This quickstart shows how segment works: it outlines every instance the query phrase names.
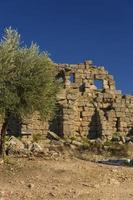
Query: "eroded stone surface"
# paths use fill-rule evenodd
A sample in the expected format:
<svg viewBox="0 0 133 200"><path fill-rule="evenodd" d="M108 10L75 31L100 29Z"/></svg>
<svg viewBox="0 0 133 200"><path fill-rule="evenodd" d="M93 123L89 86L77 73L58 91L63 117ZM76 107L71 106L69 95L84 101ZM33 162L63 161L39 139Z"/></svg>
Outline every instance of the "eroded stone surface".
<svg viewBox="0 0 133 200"><path fill-rule="evenodd" d="M112 138L113 133L118 133L123 136L128 134L133 133L133 96L123 96L120 91L116 90L115 86L115 82L112 75L109 74L102 66L98 67L93 65L92 61L86 61L82 64L55 64L55 67L57 67L58 73L57 77L64 85L64 87L58 96L58 100L59 110L57 117L50 123L42 123L42 122L37 114L33 116L30 120L25 122L23 126L22 133L39 133L44 134L48 132L48 128L52 131L62 136L64 135L72 137L87 137L91 139L99 138ZM99 82L99 89L95 84L98 80Z"/></svg>

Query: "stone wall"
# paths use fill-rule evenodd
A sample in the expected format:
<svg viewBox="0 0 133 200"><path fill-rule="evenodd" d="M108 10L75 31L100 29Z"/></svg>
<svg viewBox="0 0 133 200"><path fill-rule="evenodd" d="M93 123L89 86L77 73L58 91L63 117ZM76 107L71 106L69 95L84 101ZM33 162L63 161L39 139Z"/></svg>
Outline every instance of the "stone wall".
<svg viewBox="0 0 133 200"><path fill-rule="evenodd" d="M59 109L55 119L48 123L47 122L43 123L40 119L40 117L36 114L29 119L23 122L22 130L22 134L29 133L36 133L47 134L48 128L52 131L62 136L65 135L71 137L87 137L91 139L99 138L112 138L112 134L119 133L122 135L126 135L133 132L133 96L123 96L120 91L116 90L115 86L115 82L112 75L108 74L108 72L101 66L97 67L93 65L92 61L86 61L82 64L54 64L57 69L58 73L56 77L61 82L62 82L64 87L58 95L58 105Z"/></svg>
<svg viewBox="0 0 133 200"><path fill-rule="evenodd" d="M59 72L58 77L60 81L64 83L64 88L58 96L58 100L59 104L62 109L62 116L56 121L61 120L60 122L61 126L52 129L58 134L66 135L72 137L87 137L92 139L100 137L103 138L111 138L114 133L120 133L121 135L125 135L132 132L133 126L133 96L123 96L120 91L116 90L115 86L115 82L113 76L109 75L107 71L101 66L97 67L93 65L92 61L85 61L83 64L71 65L62 64L56 65ZM98 80L101 85L102 82L101 88L97 88L95 84Z"/></svg>

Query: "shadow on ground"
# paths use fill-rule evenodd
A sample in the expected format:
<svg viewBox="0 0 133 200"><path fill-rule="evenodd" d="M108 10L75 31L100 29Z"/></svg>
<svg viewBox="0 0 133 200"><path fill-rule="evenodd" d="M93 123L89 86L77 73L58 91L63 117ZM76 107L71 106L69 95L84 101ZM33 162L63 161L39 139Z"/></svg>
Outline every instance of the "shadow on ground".
<svg viewBox="0 0 133 200"><path fill-rule="evenodd" d="M127 159L111 159L107 160L101 160L96 163L99 163L108 165L121 166L126 166L133 167L133 160Z"/></svg>

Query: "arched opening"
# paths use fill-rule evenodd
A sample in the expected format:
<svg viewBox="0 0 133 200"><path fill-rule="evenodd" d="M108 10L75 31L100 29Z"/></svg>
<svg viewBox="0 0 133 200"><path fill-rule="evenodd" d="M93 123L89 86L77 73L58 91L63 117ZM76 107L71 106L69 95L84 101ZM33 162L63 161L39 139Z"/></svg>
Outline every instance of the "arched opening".
<svg viewBox="0 0 133 200"><path fill-rule="evenodd" d="M11 114L9 117L7 128L7 135L12 136L12 135L17 137L20 136L21 136L22 123L21 120L18 119L15 115Z"/></svg>
<svg viewBox="0 0 133 200"><path fill-rule="evenodd" d="M51 131L62 137L64 135L63 130L63 107L59 104L56 106L58 107L54 118L53 120L49 122L49 127L50 131Z"/></svg>
<svg viewBox="0 0 133 200"><path fill-rule="evenodd" d="M83 95L85 91L85 83L82 83L79 88L79 90L81 93Z"/></svg>
<svg viewBox="0 0 133 200"><path fill-rule="evenodd" d="M102 126L100 117L99 113L95 108L95 111L93 115L92 116L91 121L89 125L89 129L88 138L91 139L96 139L101 137L102 135Z"/></svg>

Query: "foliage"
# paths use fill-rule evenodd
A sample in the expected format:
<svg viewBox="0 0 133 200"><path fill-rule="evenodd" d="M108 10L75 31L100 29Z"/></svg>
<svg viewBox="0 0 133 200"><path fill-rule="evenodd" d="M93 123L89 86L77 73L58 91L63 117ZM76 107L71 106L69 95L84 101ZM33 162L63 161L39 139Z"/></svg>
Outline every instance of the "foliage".
<svg viewBox="0 0 133 200"><path fill-rule="evenodd" d="M109 146L110 147L116 143L112 140L107 140L104 142L104 146Z"/></svg>
<svg viewBox="0 0 133 200"><path fill-rule="evenodd" d="M36 111L38 111L43 119L49 119L53 114L55 109L56 97L56 93L58 92L59 86L58 82L55 79L55 75L56 71L51 61L46 53L39 51L39 47L35 44L32 43L30 47L22 47L20 39L20 36L16 30L6 29L2 40L0 44L0 115L5 117L7 113L12 113L21 118Z"/></svg>
<svg viewBox="0 0 133 200"><path fill-rule="evenodd" d="M56 106L56 95L59 88L59 84L55 78L56 76L56 70L54 66L46 53L40 52L39 48L36 44L32 43L30 47L22 47L21 43L20 36L16 30L10 28L5 30L3 38L0 43L0 116L4 117L3 123L1 131L0 146L0 153L4 158L5 150L5 136L9 118L12 115L16 117L21 120L28 115L30 115L37 111L40 115L41 119L45 119L49 120L53 116Z"/></svg>

